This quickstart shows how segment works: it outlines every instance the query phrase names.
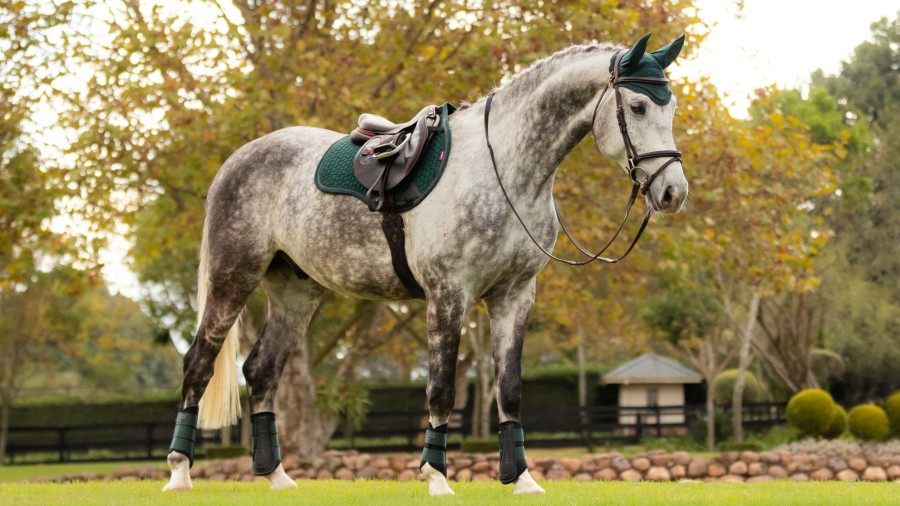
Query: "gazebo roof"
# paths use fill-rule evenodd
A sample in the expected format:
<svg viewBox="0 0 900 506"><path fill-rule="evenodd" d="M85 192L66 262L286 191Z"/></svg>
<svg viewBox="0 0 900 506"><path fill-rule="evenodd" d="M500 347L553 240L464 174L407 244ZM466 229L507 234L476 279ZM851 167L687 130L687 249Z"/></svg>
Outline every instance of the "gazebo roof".
<svg viewBox="0 0 900 506"><path fill-rule="evenodd" d="M702 377L698 372L675 361L658 355L652 352L648 352L620 366L614 370L603 376L603 381L608 384L675 384L698 383L702 382Z"/></svg>

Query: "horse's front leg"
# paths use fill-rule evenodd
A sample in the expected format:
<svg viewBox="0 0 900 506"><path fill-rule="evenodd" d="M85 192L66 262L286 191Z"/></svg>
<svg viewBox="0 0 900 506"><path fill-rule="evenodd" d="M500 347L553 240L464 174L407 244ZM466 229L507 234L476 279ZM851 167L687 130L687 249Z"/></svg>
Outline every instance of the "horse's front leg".
<svg viewBox="0 0 900 506"><path fill-rule="evenodd" d="M493 354L495 369L498 407L500 422L500 451L501 457L499 478L503 484L515 483L514 494L542 494L546 492L537 484L528 472L525 458L524 433L521 423L521 397L522 393L521 372L521 361L526 325L534 303L535 289L535 280L531 279L528 283L510 290L503 290L484 300L490 318Z"/></svg>
<svg viewBox="0 0 900 506"><path fill-rule="evenodd" d="M423 476L429 484L430 495L434 496L454 494L446 479L447 472L446 463L447 429L455 398L455 379L457 358L463 319L468 302L462 290L454 287L443 287L429 291L427 299L427 324L429 363L429 377L426 392L429 405L429 424L426 435L420 468Z"/></svg>

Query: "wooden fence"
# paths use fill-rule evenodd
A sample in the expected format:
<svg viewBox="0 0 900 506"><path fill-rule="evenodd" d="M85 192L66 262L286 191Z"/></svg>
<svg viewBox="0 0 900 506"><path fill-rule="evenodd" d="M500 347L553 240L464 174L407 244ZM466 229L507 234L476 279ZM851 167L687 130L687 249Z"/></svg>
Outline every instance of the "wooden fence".
<svg viewBox="0 0 900 506"><path fill-rule="evenodd" d="M523 422L527 431L528 446L545 448L629 444L637 444L647 436L663 436L684 431L694 420L705 415L705 407L701 405L684 405L641 408L611 407L570 408L554 409L551 417L544 413L526 413ZM10 429L7 456L8 462L65 462L164 458L168 450L173 428L172 422L148 422L144 423L107 424L19 428ZM428 413L418 411L409 413L370 413L363 427L358 430L340 429L333 440L335 446L375 452L419 451ZM765 428L785 422L785 403L760 403L744 405L744 425L749 429ZM204 447L219 443L218 431L199 431L198 457L204 457ZM460 414L451 419L452 431L455 435L471 433L471 419ZM459 449L459 439L451 437L449 449ZM729 412L729 407L719 408Z"/></svg>

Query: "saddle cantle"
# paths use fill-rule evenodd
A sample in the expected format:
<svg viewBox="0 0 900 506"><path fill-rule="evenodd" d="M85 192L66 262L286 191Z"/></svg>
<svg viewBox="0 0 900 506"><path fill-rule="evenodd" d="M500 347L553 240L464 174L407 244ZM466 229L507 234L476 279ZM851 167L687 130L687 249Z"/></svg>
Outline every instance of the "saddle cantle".
<svg viewBox="0 0 900 506"><path fill-rule="evenodd" d="M354 174L358 182L367 189L366 200L369 209L373 211L382 211L391 194L388 194L409 177L428 143L435 134L442 131L440 112L440 107L431 105L424 108L410 121L400 124L396 124L382 117L371 114L362 114L358 121L359 127L351 133L350 138L356 144L362 144L353 160Z"/></svg>

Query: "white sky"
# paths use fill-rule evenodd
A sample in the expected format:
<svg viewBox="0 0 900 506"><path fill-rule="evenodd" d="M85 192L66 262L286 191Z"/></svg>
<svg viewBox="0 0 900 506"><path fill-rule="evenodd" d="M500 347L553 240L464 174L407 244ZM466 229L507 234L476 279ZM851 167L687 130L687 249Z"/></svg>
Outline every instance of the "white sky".
<svg viewBox="0 0 900 506"><path fill-rule="evenodd" d="M894 18L900 9L898 0L745 0L743 11L738 11L735 0L696 0L701 18L713 25L707 38L693 60L677 61L671 72L672 76L706 75L725 97L733 116L745 118L750 95L758 88L773 84L783 87L802 87L815 69L822 68L828 75L840 72L840 62L850 58L855 47L870 37L870 25L882 17Z"/></svg>
<svg viewBox="0 0 900 506"><path fill-rule="evenodd" d="M704 44L691 60L680 60L670 70L674 77L707 75L724 96L733 116L744 117L754 90L774 83L782 87L803 87L814 70L820 68L830 75L840 71L840 62L849 59L855 46L870 38L870 24L883 17L893 18L900 9L898 0L856 0L852 2L831 0L745 0L743 10L738 11L735 0L696 0L701 18L713 25ZM112 289L135 299L140 295L135 275L124 265L128 244L123 238L113 238L110 250L104 256L106 266L104 273Z"/></svg>

